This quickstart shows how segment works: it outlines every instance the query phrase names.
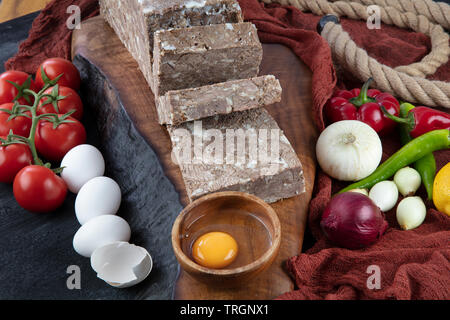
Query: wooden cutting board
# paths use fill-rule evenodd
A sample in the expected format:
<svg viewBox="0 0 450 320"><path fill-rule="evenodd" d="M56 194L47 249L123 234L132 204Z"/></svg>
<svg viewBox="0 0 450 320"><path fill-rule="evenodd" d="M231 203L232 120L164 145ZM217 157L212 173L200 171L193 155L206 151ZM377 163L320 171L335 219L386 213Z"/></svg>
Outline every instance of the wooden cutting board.
<svg viewBox="0 0 450 320"><path fill-rule="evenodd" d="M285 271L284 266L287 259L300 253L307 219L308 207L313 189L316 165L315 156L315 145L317 133L312 120L311 74L308 68L285 46L274 44L263 44L264 54L260 74L273 74L280 80L283 91L281 102L266 108L275 119L293 146L302 162L306 184L306 192L301 195L272 204L280 219L282 230L282 240L278 257L270 268L249 283L237 288L221 289L208 286L193 279L181 269L174 287L173 298L178 299L271 299L294 288L293 282ZM171 161L171 142L165 127L158 125L154 97L136 63L110 27L100 16L84 21L80 30L74 30L72 42L72 57L78 55L89 63L107 79L100 94L108 95L117 94L125 110L138 131L145 139L158 156L166 174L179 193L181 205L185 206L189 203L179 167ZM167 243L167 250L172 250L170 243Z"/></svg>

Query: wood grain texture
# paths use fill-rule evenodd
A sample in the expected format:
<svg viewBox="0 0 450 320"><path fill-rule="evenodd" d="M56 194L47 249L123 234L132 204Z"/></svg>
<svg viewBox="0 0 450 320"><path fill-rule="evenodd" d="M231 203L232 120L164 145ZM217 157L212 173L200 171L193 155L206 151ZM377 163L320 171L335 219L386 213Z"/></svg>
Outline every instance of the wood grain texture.
<svg viewBox="0 0 450 320"><path fill-rule="evenodd" d="M0 4L0 23L34 12L43 9L48 3L53 0L2 0Z"/></svg>
<svg viewBox="0 0 450 320"><path fill-rule="evenodd" d="M305 194L271 204L281 220L282 238L279 253L271 267L245 286L225 289L208 286L193 279L181 270L178 277L174 293L174 299L272 299L283 293L293 289L293 283L284 269L285 260L301 252L304 231L306 226L308 208L314 183L316 165L315 158L315 144L317 133L312 120L311 101L311 74L308 68L286 47L274 44L263 44L264 53L260 74L273 74L280 80L283 91L282 102L267 107L268 111L275 119L293 146L303 165L306 187ZM166 129L158 124L153 95L148 86L136 63L109 26L99 16L83 22L81 30L76 30L73 35L72 56L79 55L93 63L106 77L118 93L128 115L138 130L158 156L166 174L179 193L181 202L184 206L188 204L188 200L179 168L171 159L171 142Z"/></svg>

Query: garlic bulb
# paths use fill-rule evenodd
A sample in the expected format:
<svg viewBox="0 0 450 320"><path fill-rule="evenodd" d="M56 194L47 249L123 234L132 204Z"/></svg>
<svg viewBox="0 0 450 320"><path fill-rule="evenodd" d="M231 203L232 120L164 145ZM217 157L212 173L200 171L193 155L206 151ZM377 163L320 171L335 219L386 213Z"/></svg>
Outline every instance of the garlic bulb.
<svg viewBox="0 0 450 320"><path fill-rule="evenodd" d="M398 223L403 230L408 230L416 228L422 224L426 216L426 207L422 199L417 196L412 197L408 197L401 200L397 207L396 217Z"/></svg>
<svg viewBox="0 0 450 320"><path fill-rule="evenodd" d="M378 166L381 160L382 154L382 145L378 134L368 125L360 121L354 120L342 120L334 123L328 126L319 136L316 146L316 154L319 164L323 171L332 177L344 181L355 181L360 180L370 175Z"/></svg>

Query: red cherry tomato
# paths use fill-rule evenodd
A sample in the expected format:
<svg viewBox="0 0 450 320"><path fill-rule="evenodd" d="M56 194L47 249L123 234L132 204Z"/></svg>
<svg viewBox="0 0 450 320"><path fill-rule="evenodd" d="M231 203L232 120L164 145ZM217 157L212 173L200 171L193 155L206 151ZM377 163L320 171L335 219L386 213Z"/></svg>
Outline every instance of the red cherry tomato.
<svg viewBox="0 0 450 320"><path fill-rule="evenodd" d="M23 168L31 164L32 164L33 158L30 150L28 146L24 144L18 143L4 146L0 146L0 182L8 183L12 183L17 173ZM1 138L6 139L6 136Z"/></svg>
<svg viewBox="0 0 450 320"><path fill-rule="evenodd" d="M8 103L13 102L17 95L21 96L17 100L20 104L27 105L32 105L34 99L32 95L29 95L22 92L25 89L30 89L37 92L37 88L34 81L31 78L28 86L26 83L27 79L31 76L26 73L21 71L10 70L5 72L0 75L0 104ZM12 84L7 81L15 82L19 86L19 90Z"/></svg>
<svg viewBox="0 0 450 320"><path fill-rule="evenodd" d="M68 60L60 58L49 58L42 63L39 67L36 73L35 82L39 89L42 89L44 85L44 78L41 73L41 68L42 66L47 77L51 80L62 74L61 78L56 83L60 85L69 87L75 90L79 89L81 81L80 74L78 70L72 62Z"/></svg>
<svg viewBox="0 0 450 320"><path fill-rule="evenodd" d="M25 167L17 173L13 183L13 192L16 200L22 208L32 212L49 212L55 210L63 204L67 193L67 186L63 179L58 176L50 169L42 166L32 165Z"/></svg>
<svg viewBox="0 0 450 320"><path fill-rule="evenodd" d="M64 114L70 112L68 111L76 110L71 116L78 120L82 120L83 110L83 104L77 92L72 89L68 87L62 86L55 87L48 88L44 93L49 94L55 93L55 96L51 98L43 98L40 102L37 111L38 114L50 113L57 114ZM54 104L55 102L57 106L57 110L55 110ZM56 92L55 88L58 90Z"/></svg>
<svg viewBox="0 0 450 320"><path fill-rule="evenodd" d="M24 116L17 116L9 120L11 114L4 111L0 111L0 136L7 136L11 129L15 135L19 135L24 137L28 137L31 129L32 121L31 119ZM0 109L12 110L14 105L13 103L5 103L7 104L0 105ZM29 111L25 113L29 115Z"/></svg>
<svg viewBox="0 0 450 320"><path fill-rule="evenodd" d="M53 123L46 120L39 121L36 130L35 141L36 149L45 159L52 161L58 161L62 159L69 150L78 145L83 144L86 140L86 132L84 126L77 120L69 116L66 120L71 121L67 123L60 123L55 129Z"/></svg>

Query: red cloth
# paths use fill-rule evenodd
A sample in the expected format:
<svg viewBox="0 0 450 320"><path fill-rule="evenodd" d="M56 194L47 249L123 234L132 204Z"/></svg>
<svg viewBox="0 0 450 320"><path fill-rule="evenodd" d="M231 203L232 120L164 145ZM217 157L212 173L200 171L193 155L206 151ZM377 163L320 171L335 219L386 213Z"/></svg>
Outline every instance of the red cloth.
<svg viewBox="0 0 450 320"><path fill-rule="evenodd" d="M335 247L326 240L319 226L322 211L333 193L341 188L343 184L331 179L319 169L310 206L309 226L317 241L313 248L287 261L287 267L297 286L297 290L281 295L278 299L450 299L450 217L434 210L431 202L427 203L428 213L424 223L417 229L406 231L400 230L395 218L394 210L386 214L390 227L380 241L368 248L361 250L349 250ZM303 13L295 8L276 5L265 5L255 0L239 0L246 20L253 22L257 26L261 41L268 43L281 43L289 46L312 71L313 118L320 131L325 127L322 111L323 105L332 94L336 86L351 88L362 85L349 74L341 71L337 75L332 63L330 47L315 31L319 17ZM83 18L98 14L97 0L80 0L72 1L62 0L51 2L35 21L28 40L23 43L17 56L7 62L6 69L18 69L33 73L44 58L52 56L70 57L70 31L64 26L67 15L65 11L68 3L82 6ZM341 19L342 25L358 45L366 49L371 56L390 66L406 65L420 60L431 48L430 39L424 35L385 25L379 30L367 30L365 22ZM383 139L383 161L400 147L396 134ZM367 285L371 273L367 273L369 266L378 266L381 278L380 289L369 289ZM450 61L428 78L450 81ZM438 169L450 161L449 150L435 153ZM425 194L423 188L418 193L424 198Z"/></svg>
<svg viewBox="0 0 450 320"><path fill-rule="evenodd" d="M66 22L71 14L67 13L67 8L71 5L75 5L79 6L82 20L98 15L99 11L98 1L88 0L60 0L53 1L47 5L33 22L28 38L20 45L18 54L10 59L5 64L5 69L8 70L14 69L23 71L32 74L34 74L43 60L50 57L62 57L67 59L71 59L71 39L72 31L66 26Z"/></svg>

